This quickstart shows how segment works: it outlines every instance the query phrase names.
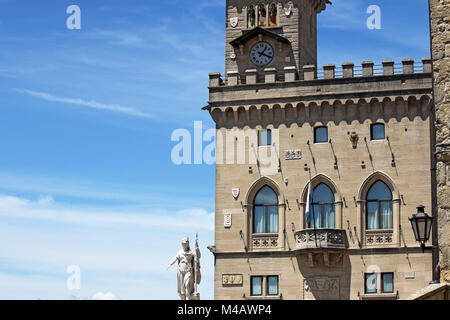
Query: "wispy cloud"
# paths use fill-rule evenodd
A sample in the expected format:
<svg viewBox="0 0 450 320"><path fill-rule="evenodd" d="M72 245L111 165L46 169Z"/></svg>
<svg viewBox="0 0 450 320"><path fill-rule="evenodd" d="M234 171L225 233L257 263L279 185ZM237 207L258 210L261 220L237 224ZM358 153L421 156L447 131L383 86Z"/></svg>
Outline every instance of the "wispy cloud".
<svg viewBox="0 0 450 320"><path fill-rule="evenodd" d="M365 23L366 15L366 11L367 7L364 7L364 4L362 0L354 0L350 1L334 0L333 5L329 6L327 10L320 14L318 19L319 27L324 28L339 29L343 30L354 29L359 29L363 30L366 26Z"/></svg>
<svg viewBox="0 0 450 320"><path fill-rule="evenodd" d="M111 209L106 207L88 208L74 206L62 205L54 202L52 198L47 197L36 200L31 200L8 195L0 195L0 216L6 218L14 218L83 225L88 226L109 228L122 227L127 226L175 229L185 230L190 229L213 230L213 214L201 208L194 208L171 212L164 209L150 209L137 212Z"/></svg>
<svg viewBox="0 0 450 320"><path fill-rule="evenodd" d="M155 119L156 117L151 114L143 112L133 107L123 106L114 104L110 104L100 103L93 100L86 100L78 98L60 97L44 92L35 91L24 89L13 89L13 91L51 102L59 102L59 103L75 105L113 112L125 114L132 116L150 119Z"/></svg>

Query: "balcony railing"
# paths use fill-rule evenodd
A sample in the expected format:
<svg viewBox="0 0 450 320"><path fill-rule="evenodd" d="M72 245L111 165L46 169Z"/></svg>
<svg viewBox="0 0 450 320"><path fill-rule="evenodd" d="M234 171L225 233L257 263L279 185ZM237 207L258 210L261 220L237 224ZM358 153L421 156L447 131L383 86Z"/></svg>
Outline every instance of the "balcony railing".
<svg viewBox="0 0 450 320"><path fill-rule="evenodd" d="M346 234L346 230L336 229L304 229L306 230L297 231L295 234L296 251L310 251L333 250L342 250L347 248Z"/></svg>

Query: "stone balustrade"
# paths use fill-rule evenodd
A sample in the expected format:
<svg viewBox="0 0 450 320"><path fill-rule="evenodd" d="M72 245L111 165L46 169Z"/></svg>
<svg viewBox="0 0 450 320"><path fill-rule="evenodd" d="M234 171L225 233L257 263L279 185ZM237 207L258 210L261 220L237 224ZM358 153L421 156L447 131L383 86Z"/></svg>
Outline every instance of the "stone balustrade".
<svg viewBox="0 0 450 320"><path fill-rule="evenodd" d="M295 251L299 252L302 251L306 251L325 250L330 249L334 250L338 249L341 250L347 248L346 234L346 230L336 229L304 229L306 230L297 231L295 234Z"/></svg>

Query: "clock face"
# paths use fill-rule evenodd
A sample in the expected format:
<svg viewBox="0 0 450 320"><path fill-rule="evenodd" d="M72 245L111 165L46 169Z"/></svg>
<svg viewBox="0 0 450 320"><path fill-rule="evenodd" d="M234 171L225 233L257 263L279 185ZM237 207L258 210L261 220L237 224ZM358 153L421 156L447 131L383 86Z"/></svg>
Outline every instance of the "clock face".
<svg viewBox="0 0 450 320"><path fill-rule="evenodd" d="M274 56L274 50L272 46L268 43L266 42L258 42L251 48L250 55L250 59L252 63L259 67L262 67L268 65L273 60Z"/></svg>

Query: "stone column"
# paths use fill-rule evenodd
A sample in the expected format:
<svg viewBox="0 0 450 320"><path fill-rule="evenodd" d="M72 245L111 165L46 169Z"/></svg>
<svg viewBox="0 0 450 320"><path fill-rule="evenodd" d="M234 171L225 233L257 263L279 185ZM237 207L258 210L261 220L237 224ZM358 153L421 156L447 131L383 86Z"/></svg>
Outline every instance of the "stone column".
<svg viewBox="0 0 450 320"><path fill-rule="evenodd" d="M449 135L450 125L450 82L449 78L450 68L450 45L448 35L450 31L450 0L430 0L432 52L434 75L435 130L436 146L436 184L437 218L437 232L440 261L440 278L441 282L450 282L450 268L449 257L450 235L450 139Z"/></svg>

